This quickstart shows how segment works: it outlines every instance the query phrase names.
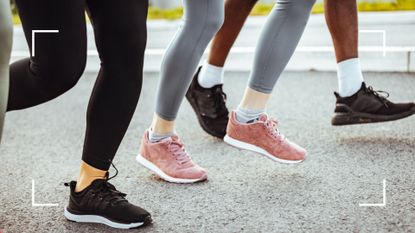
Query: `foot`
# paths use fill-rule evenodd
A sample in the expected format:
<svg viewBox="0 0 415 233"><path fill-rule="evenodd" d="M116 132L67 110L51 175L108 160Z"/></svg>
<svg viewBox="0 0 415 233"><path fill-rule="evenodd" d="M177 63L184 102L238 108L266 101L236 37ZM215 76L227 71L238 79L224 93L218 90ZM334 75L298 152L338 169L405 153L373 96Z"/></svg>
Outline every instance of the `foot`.
<svg viewBox="0 0 415 233"><path fill-rule="evenodd" d="M150 142L148 138L148 131L146 131L143 138L139 153L136 158L139 163L155 173L163 179L169 182L178 183L193 183L206 180L207 178L207 174L205 170L193 162L185 150L184 146L180 141L177 135L172 136L155 143Z"/></svg>
<svg viewBox="0 0 415 233"><path fill-rule="evenodd" d="M222 84L214 86L211 88L204 88L199 85L198 80L198 76L200 72L201 66L199 68L193 79L193 80L186 94L187 99L196 113L199 123L205 132L211 135L222 139L226 133L226 127L229 117L228 118L229 113L226 104L226 95L222 89Z"/></svg>
<svg viewBox="0 0 415 233"><path fill-rule="evenodd" d="M227 128L227 134L224 139L225 142L235 147L256 152L265 156L274 161L285 163L298 163L302 161L306 158L306 151L302 148L294 143L291 142L282 135L276 128L277 123L275 120L269 119L266 114L261 115L258 120L252 123L241 123L236 120L236 113L232 112Z"/></svg>
<svg viewBox="0 0 415 233"><path fill-rule="evenodd" d="M75 192L76 181L72 181L69 183L64 184L70 187L70 198L68 206L64 209L64 215L68 220L81 223L99 223L107 225L114 228L123 229L131 229L150 224L152 220L150 214L145 210L128 202L126 199L126 194L117 191L115 187L108 182L108 174L106 179L98 179L92 182L92 184L80 192Z"/></svg>
<svg viewBox="0 0 415 233"><path fill-rule="evenodd" d="M341 97L338 93L334 92L337 100L336 103L335 113L332 119L332 125L336 126L341 125L359 124L390 121L401 119L415 114L415 103L394 103L388 100L389 94L382 91L374 91L372 87L366 87L366 83L363 83L360 90L350 97ZM384 92L387 96L381 96Z"/></svg>

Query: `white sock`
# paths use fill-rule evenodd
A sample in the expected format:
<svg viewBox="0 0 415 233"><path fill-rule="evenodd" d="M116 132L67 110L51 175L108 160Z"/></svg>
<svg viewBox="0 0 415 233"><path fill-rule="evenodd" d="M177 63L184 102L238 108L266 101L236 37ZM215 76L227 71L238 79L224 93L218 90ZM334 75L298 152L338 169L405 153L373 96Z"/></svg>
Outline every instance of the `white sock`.
<svg viewBox="0 0 415 233"><path fill-rule="evenodd" d="M246 109L239 106L238 107L235 112L236 112L236 120L241 123L254 123L261 115L265 113L265 109Z"/></svg>
<svg viewBox="0 0 415 233"><path fill-rule="evenodd" d="M223 67L220 67L208 64L209 63L205 62L202 67L202 68L198 77L198 83L204 88L210 88L216 85L223 84L223 81L224 71Z"/></svg>
<svg viewBox="0 0 415 233"><path fill-rule="evenodd" d="M362 83L364 82L360 64L360 62L359 58L352 58L338 63L338 69L337 73L338 79L339 94L343 97L347 97L351 96L360 90Z"/></svg>
<svg viewBox="0 0 415 233"><path fill-rule="evenodd" d="M174 135L174 132L170 132L165 134L160 134L156 133L151 129L149 129L149 140L151 143L155 143L160 141L166 138L170 137Z"/></svg>

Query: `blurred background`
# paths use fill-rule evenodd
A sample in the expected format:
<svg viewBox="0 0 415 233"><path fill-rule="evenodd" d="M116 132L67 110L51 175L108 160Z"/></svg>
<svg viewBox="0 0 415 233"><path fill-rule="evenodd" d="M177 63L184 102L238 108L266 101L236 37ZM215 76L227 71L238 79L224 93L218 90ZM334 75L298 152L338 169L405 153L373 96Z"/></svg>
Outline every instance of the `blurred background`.
<svg viewBox="0 0 415 233"><path fill-rule="evenodd" d="M181 17L183 11L182 6L182 0L150 0L149 19L176 19ZM359 11L385 11L408 10L415 10L415 0L358 0L359 4ZM253 11L251 15L266 15L270 10L273 6L276 0L259 0L259 2ZM317 3L313 9L313 13L321 13L324 11L323 6L323 0L317 0ZM18 17L15 17L15 22L18 23L19 22ZM13 0L10 1L13 3Z"/></svg>
<svg viewBox="0 0 415 233"><path fill-rule="evenodd" d="M401 33L415 31L415 0L358 0L359 16L359 29L365 31L359 34L360 57L364 71L387 72L415 72L415 33ZM336 67L331 38L324 19L324 14L323 0L318 0L313 9L313 13L297 50L287 67L291 71L335 71ZM150 0L148 28L148 39L144 72L158 72L164 51L180 24L183 11L182 0ZM253 53L261 27L265 21L267 15L277 0L259 0L251 14L235 44L234 49L230 55L225 68L229 71L249 71L252 63ZM28 55L27 44L20 23L15 6L13 5L15 29L15 33L12 60L15 61ZM89 55L87 71L98 71L100 61L99 61L94 43L91 25L88 25L88 43ZM385 33L371 33L370 31L380 31ZM311 58L314 62L309 62Z"/></svg>

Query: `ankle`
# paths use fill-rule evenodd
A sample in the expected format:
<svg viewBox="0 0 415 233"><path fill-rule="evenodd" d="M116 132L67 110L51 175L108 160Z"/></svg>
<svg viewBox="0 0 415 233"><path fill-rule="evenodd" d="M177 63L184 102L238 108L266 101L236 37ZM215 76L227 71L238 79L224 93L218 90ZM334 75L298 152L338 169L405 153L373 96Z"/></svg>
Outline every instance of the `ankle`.
<svg viewBox="0 0 415 233"><path fill-rule="evenodd" d="M148 138L151 143L155 143L172 136L174 135L174 131L165 133L158 133L154 132L151 128L147 131L149 131L148 136L150 138Z"/></svg>
<svg viewBox="0 0 415 233"><path fill-rule="evenodd" d="M224 71L223 67L220 67L212 65L207 62L205 62L202 67L200 73L198 77L198 84L204 88L211 88L216 85L223 84L223 81Z"/></svg>
<svg viewBox="0 0 415 233"><path fill-rule="evenodd" d="M106 179L107 175L107 171L101 170L93 167L86 163L82 161L81 163L80 170L80 174L77 180L77 183L75 188L75 192L80 192L84 190L86 188L91 185L92 182L98 179Z"/></svg>
<svg viewBox="0 0 415 233"><path fill-rule="evenodd" d="M248 109L265 109L270 96L270 94L259 92L249 87L248 86L245 91L244 95L239 105L241 108Z"/></svg>
<svg viewBox="0 0 415 233"><path fill-rule="evenodd" d="M254 122L263 114L265 114L265 109L249 109L243 108L240 106L239 105L235 112L236 114L236 120L241 123L247 123Z"/></svg>

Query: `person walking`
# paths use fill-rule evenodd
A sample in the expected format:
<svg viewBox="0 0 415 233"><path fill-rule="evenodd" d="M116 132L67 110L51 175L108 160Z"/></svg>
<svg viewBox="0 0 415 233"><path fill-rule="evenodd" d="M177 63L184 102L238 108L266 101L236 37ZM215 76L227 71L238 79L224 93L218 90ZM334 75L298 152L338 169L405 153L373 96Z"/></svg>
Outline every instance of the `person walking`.
<svg viewBox="0 0 415 233"><path fill-rule="evenodd" d="M29 57L12 64L10 68L10 89L7 107L7 112L30 108L54 99L71 89L77 83L84 71L87 54L87 44L85 10L86 8L94 29L96 44L101 62L101 67L89 103L87 113L87 124L80 173L77 180L66 184L70 189L69 203L65 209L64 215L68 220L76 222L101 223L115 228L126 229L139 227L151 223L151 216L147 211L128 202L125 194L117 190L109 181L109 169L119 146L129 125L139 99L142 82L144 52L146 45L146 25L148 2L132 0L86 0L65 0L61 1L49 0L16 0L16 4L29 48L37 52ZM31 33L35 30L57 30L59 33ZM32 36L36 36L36 46L32 48Z"/></svg>
<svg viewBox="0 0 415 233"><path fill-rule="evenodd" d="M413 115L415 111L415 103L394 103L387 99L387 96L383 96L381 91L375 91L373 87L367 86L364 80L358 55L358 18L356 0L325 0L325 16L333 41L337 62L338 92L335 93L336 101L335 113L332 119L332 125L346 125L388 121L401 119ZM226 135L226 129L229 119L226 104L226 95L223 91L224 66L228 55L243 25L257 0L225 0L225 19L224 24L213 40L208 59L198 70L186 95L187 99L192 106L197 116L199 122L204 131L215 137L222 138ZM279 65L279 60L273 60L272 65ZM277 5L286 3L283 1L277 1Z"/></svg>

